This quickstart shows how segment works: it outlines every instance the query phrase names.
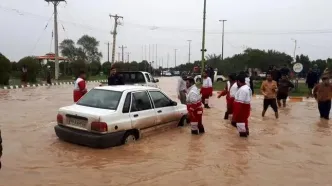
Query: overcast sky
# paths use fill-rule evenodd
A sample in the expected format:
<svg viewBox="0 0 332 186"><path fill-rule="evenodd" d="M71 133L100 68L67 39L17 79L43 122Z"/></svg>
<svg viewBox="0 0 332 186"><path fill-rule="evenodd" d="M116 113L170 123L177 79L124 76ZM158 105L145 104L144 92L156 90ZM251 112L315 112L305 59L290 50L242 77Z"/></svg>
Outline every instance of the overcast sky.
<svg viewBox="0 0 332 186"><path fill-rule="evenodd" d="M174 49L177 49L177 64L188 62L188 40L192 40L192 61L200 59L200 54L202 34L202 20L203 0L77 0L67 0L67 4L63 3L58 7L59 17L59 42L67 38L77 41L82 35L87 34L96 38L100 41L99 49L103 54L103 61L107 61L107 43L112 41L110 31L113 27L115 21L110 19L109 14L118 14L124 17L122 24L118 29L116 56L117 61L120 44L126 46L125 52L130 52L130 60L140 61L144 58L149 59L148 50L150 43L152 52L152 45L158 44L158 60L163 59L165 67L168 53L169 55L169 66L174 66ZM242 51L246 47L265 49L274 49L293 55L294 43L291 38L298 40L297 54L304 53L312 59L332 57L331 53L332 43L332 21L331 0L207 0L206 46L208 54L213 53L221 54L221 36L222 24L217 20L226 19L225 28L225 41L224 56L231 56ZM17 61L21 58L28 55L41 55L54 50L54 39L51 46L53 23L51 18L53 11L53 6L41 0L0 0L0 52L7 56L11 61ZM146 58L142 50L143 46L147 47ZM155 60L156 56L151 54L150 61ZM44 29L49 21L48 27Z"/></svg>

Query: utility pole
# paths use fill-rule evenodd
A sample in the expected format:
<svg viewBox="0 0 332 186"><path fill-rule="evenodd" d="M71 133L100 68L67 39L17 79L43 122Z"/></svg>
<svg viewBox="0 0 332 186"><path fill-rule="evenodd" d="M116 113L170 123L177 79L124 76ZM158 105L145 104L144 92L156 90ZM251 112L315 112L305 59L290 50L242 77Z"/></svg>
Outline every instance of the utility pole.
<svg viewBox="0 0 332 186"><path fill-rule="evenodd" d="M59 59L58 42L58 28L57 17L58 13L57 11L57 7L60 3L66 1L64 0L45 0L46 2L51 3L54 5L54 37L54 41L55 49L54 47L55 53L55 79L58 80L59 76Z"/></svg>
<svg viewBox="0 0 332 186"><path fill-rule="evenodd" d="M219 22L222 22L222 51L221 58L223 61L224 51L224 25L225 21L228 21L226 20L219 20Z"/></svg>
<svg viewBox="0 0 332 186"><path fill-rule="evenodd" d="M107 48L108 54L107 52L108 62L110 62L109 57L110 57L109 53L110 55L110 43L109 42L105 43L107 44Z"/></svg>
<svg viewBox="0 0 332 186"><path fill-rule="evenodd" d="M293 55L294 59L294 64L296 61L296 54L297 44L297 40L296 39L292 39L294 42L295 46L294 47L294 51Z"/></svg>
<svg viewBox="0 0 332 186"><path fill-rule="evenodd" d="M193 40L187 40L189 43L189 50L188 59L188 63L190 63L191 59L190 61L191 53L191 41Z"/></svg>
<svg viewBox="0 0 332 186"><path fill-rule="evenodd" d="M120 57L121 53L119 51L118 53L118 62L120 62Z"/></svg>
<svg viewBox="0 0 332 186"><path fill-rule="evenodd" d="M201 62L201 74L202 76L204 71L205 65L205 51L206 53L205 44L205 36L206 22L205 24L206 20L206 0L204 0L203 15L203 26L202 41L202 46L201 53L202 51Z"/></svg>
<svg viewBox="0 0 332 186"><path fill-rule="evenodd" d="M145 54L144 60L147 60L147 46L145 44L144 48L145 52L144 56Z"/></svg>
<svg viewBox="0 0 332 186"><path fill-rule="evenodd" d="M151 47L149 43L149 47L148 56L149 54L148 59L149 61L147 62L150 62L151 52L150 54Z"/></svg>
<svg viewBox="0 0 332 186"><path fill-rule="evenodd" d="M175 68L176 66L177 56L176 55L177 49L174 49L175 53Z"/></svg>
<svg viewBox="0 0 332 186"><path fill-rule="evenodd" d="M130 62L130 54L132 53L128 52L127 53L127 58L129 64Z"/></svg>
<svg viewBox="0 0 332 186"><path fill-rule="evenodd" d="M122 61L124 64L124 49L126 48L128 48L122 45L122 46L118 48L121 48L122 56Z"/></svg>
<svg viewBox="0 0 332 186"><path fill-rule="evenodd" d="M156 63L157 69L158 69L160 65L158 61L158 46L156 43L156 52L155 50L156 54Z"/></svg>
<svg viewBox="0 0 332 186"><path fill-rule="evenodd" d="M113 39L112 54L112 65L114 62L115 55L116 41L117 31L117 27L119 24L118 19L123 19L123 17L116 14L117 15L111 15L111 14L109 15L112 20L113 17L115 21L114 25L114 29L113 32L110 33L113 34Z"/></svg>

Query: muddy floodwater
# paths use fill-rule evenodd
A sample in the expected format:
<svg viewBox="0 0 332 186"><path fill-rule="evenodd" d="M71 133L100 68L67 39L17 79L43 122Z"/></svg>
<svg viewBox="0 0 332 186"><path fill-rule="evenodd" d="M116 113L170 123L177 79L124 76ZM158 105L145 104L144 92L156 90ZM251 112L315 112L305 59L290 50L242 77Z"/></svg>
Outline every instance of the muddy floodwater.
<svg viewBox="0 0 332 186"><path fill-rule="evenodd" d="M236 131L229 122L223 120L223 114L225 110L225 98L217 99L215 94L211 100L211 110L205 110L203 119L206 130L205 135L191 136L189 127L168 129L162 132L156 132L130 145L101 150L84 147L60 141L55 134L53 129L58 108L64 106L72 104L72 85L29 88L13 90L0 90L0 127L2 132L4 151L2 159L3 168L0 172L0 186L43 186L47 185L76 186L97 186L122 185L135 186L140 185L155 186L159 185L172 186L183 186L187 185L198 186L224 186L244 185L251 186L272 186L276 185L289 186L299 185L304 186L332 186L332 121L320 121L315 102L296 102L290 103L288 108L280 110L280 118L276 121L270 108L264 119L261 118L262 100L254 99L252 103L252 115L250 121L250 137L246 139L239 138ZM160 78L159 85L168 95L175 99L176 95L175 88L176 77ZM87 84L90 88L98 84Z"/></svg>

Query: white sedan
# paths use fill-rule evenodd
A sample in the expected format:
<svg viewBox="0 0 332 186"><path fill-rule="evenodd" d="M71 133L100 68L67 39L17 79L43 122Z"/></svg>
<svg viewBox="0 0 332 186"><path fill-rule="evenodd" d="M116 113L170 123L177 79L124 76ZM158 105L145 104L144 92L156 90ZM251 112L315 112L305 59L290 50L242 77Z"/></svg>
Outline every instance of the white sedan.
<svg viewBox="0 0 332 186"><path fill-rule="evenodd" d="M164 93L159 89L151 87L122 85L120 86L113 86L97 87L92 89L75 104L60 108L58 112L57 119L58 125L55 126L55 133L62 140L73 143L98 148L105 148L125 144L140 138L142 130L163 125L170 125L183 126L186 121L187 113L186 106L178 103L172 100Z"/></svg>

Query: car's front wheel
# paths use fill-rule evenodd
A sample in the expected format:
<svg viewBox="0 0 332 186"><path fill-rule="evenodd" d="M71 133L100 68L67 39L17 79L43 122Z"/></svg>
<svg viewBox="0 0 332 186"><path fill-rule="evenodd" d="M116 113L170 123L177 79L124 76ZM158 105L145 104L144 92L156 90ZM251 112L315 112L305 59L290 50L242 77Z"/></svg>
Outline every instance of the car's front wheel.
<svg viewBox="0 0 332 186"><path fill-rule="evenodd" d="M123 137L122 143L125 144L129 144L135 142L138 138L134 131L127 131Z"/></svg>

